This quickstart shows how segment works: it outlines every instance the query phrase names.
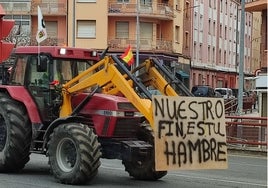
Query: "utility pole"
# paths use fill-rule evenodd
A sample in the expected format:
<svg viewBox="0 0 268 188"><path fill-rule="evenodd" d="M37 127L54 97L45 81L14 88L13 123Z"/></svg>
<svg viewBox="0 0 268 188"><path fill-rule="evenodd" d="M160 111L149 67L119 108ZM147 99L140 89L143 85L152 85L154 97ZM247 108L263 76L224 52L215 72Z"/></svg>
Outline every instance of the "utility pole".
<svg viewBox="0 0 268 188"><path fill-rule="evenodd" d="M243 111L243 98L244 80L244 36L245 30L244 32L245 26L245 0L241 0L241 15L240 32L240 40L239 45L240 43L240 47L239 54L240 52L239 65L239 80L238 97L238 110L237 108L238 115L241 115Z"/></svg>
<svg viewBox="0 0 268 188"><path fill-rule="evenodd" d="M137 0L137 1L136 5L137 3L136 12L137 12L136 17L136 67L139 66L139 50L140 34L140 28L139 13L139 9L140 3L139 1L141 0Z"/></svg>
<svg viewBox="0 0 268 188"><path fill-rule="evenodd" d="M75 10L76 12L76 0L74 0L73 3L73 16L72 14L73 18L73 22L72 27L73 25L72 32L73 32L72 35L73 35L72 38L73 42L72 40L72 47L75 47L75 43L76 35L75 31L77 30L75 30L76 24L76 15L75 17L76 13Z"/></svg>

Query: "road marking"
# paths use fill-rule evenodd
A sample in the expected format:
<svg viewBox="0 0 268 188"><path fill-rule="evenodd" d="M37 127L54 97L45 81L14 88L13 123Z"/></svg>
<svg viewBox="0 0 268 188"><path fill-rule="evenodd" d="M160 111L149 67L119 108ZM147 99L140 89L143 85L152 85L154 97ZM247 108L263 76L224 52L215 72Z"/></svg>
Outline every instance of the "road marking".
<svg viewBox="0 0 268 188"><path fill-rule="evenodd" d="M180 174L168 173L168 175L171 175L179 177L183 177L191 179L195 178L196 179L201 179L205 180L214 181L228 183L232 183L244 185L255 186L267 187L268 186L264 184L260 184L248 182L244 182L232 180L226 180L222 179L210 178L204 177L193 175L186 175Z"/></svg>

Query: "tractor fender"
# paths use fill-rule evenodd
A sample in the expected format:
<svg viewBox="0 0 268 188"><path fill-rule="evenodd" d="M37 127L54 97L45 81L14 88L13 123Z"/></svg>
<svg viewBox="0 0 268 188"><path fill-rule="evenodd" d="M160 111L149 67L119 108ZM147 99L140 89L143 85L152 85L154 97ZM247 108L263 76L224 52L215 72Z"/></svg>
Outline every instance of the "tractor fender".
<svg viewBox="0 0 268 188"><path fill-rule="evenodd" d="M26 107L28 115L32 123L37 123L37 124L42 122L39 114L38 109L35 103L32 99L32 97L26 89L22 86L15 86L1 85L0 88L0 92L3 92L10 95L11 98L20 102Z"/></svg>
<svg viewBox="0 0 268 188"><path fill-rule="evenodd" d="M50 134L53 132L54 128L57 128L55 127L62 125L60 124L68 123L72 123L72 122L84 124L88 124L85 122L88 122L86 118L81 116L66 116L68 117L63 117L55 119L48 127L45 133L43 138L44 142L43 144L43 148L45 148L49 139Z"/></svg>

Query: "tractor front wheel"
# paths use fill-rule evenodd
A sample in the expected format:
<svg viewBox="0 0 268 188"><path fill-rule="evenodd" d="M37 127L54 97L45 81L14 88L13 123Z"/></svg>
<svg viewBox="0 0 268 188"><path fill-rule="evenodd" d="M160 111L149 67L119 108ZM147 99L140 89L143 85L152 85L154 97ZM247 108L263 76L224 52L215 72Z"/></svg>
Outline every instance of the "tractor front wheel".
<svg viewBox="0 0 268 188"><path fill-rule="evenodd" d="M95 134L92 129L85 125L77 123L68 123L66 124L58 125L50 136L50 139L48 143L48 150L49 164L54 177L62 183L69 184L83 184L92 179L97 174L98 168L100 165L100 160L101 154L100 149L100 145Z"/></svg>

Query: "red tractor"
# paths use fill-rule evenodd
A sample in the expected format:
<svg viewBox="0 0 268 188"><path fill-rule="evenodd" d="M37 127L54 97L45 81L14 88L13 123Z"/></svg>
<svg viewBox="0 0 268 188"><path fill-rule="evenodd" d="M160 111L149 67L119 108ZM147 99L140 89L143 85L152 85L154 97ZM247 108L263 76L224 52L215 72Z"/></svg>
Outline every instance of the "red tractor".
<svg viewBox="0 0 268 188"><path fill-rule="evenodd" d="M151 126L146 119L152 120L152 115L147 106L134 88L140 88L147 96L152 97L145 87L140 86L136 79L132 76L116 56L107 56L101 60L96 51L87 49L35 46L21 47L14 49L13 54L15 60L8 85L0 85L0 172L15 172L21 170L29 160L29 154L34 153L48 155L51 170L56 179L63 183L72 184L82 184L93 178L97 173L101 157L111 159L121 159L124 166L129 175L137 179L150 180L156 180L166 175L167 171L155 171L154 164L154 141ZM132 84L134 79L134 87Z"/></svg>

